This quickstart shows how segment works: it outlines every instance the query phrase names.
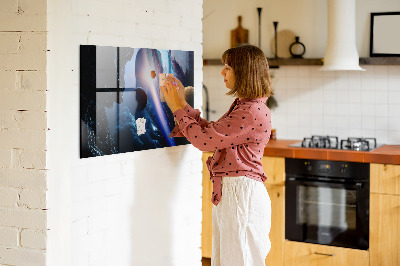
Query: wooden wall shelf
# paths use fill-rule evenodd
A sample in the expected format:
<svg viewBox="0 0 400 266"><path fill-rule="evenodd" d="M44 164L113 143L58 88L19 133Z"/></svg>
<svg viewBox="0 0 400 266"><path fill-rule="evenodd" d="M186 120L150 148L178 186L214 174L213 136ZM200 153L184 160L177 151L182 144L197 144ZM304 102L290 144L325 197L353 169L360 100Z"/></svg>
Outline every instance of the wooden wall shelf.
<svg viewBox="0 0 400 266"><path fill-rule="evenodd" d="M280 66L297 65L323 65L322 58L279 58L277 59L273 58L269 58L268 60L270 68L275 68ZM359 59L360 65L400 65L400 57L368 57ZM221 59L204 59L203 62L204 66L222 65Z"/></svg>
<svg viewBox="0 0 400 266"><path fill-rule="evenodd" d="M360 58L360 61L359 61L361 65L400 65L400 57L368 57L366 58Z"/></svg>

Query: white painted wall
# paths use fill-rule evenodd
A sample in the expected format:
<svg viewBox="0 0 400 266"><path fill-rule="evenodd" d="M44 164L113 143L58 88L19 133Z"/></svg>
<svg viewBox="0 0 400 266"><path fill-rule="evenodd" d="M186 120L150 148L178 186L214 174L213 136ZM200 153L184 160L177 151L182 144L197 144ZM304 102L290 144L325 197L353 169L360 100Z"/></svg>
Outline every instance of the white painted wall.
<svg viewBox="0 0 400 266"><path fill-rule="evenodd" d="M46 0L36 0L34 5L27 1L6 1L0 1L0 265L44 265L46 258L46 151L46 38Z"/></svg>
<svg viewBox="0 0 400 266"><path fill-rule="evenodd" d="M283 139L301 139L312 134L337 135L341 138L354 137L376 137L381 144L400 144L400 66L380 66L368 65L365 72L340 71L336 72L321 72L318 66L282 66L271 71L273 75L273 87L279 107L272 111L272 124L277 130L277 137ZM204 58L219 58L224 50L229 48L230 42L229 30L236 27L236 17L243 14L243 27L250 29L250 43L257 45L258 17L256 7L263 6L263 28L271 28L262 32L262 48L267 56L272 56L271 51L267 44L273 36L272 21L277 20L283 25L280 29L291 29L300 36L307 48L306 57L323 57L326 44L326 17L321 15L326 11L327 1L312 0L302 1L255 1L249 2L235 1L214 1L205 0L203 25L204 43ZM369 57L369 12L400 11L400 1L384 0L385 1L357 0L357 46L361 57ZM210 120L217 120L229 107L234 98L223 95L227 92L220 74L222 66L205 66L203 70L204 76L204 83L208 88L210 96L210 109L217 112L210 114Z"/></svg>
<svg viewBox="0 0 400 266"><path fill-rule="evenodd" d="M202 170L201 153L190 145L85 159L79 159L79 44L190 50L195 50L195 87L200 88L202 83L202 0L151 0L147 1L115 0L56 0L48 2L48 80L48 128L48 166L49 170L47 195L49 212L48 225L48 247L47 264L60 266L81 265L201 265L201 214ZM195 91L195 107L200 107L202 103L201 89Z"/></svg>
<svg viewBox="0 0 400 266"><path fill-rule="evenodd" d="M324 56L327 39L327 0L282 0L278 1L270 0L255 0L251 1L231 0L204 0L204 16L203 20L204 50L204 58L220 58L222 53L230 46L230 31L237 27L237 16L242 15L242 26L249 30L249 43L258 45L258 16L257 7L262 7L261 24L261 47L268 58L274 55L272 48L274 37L274 32L273 21L278 21L278 31L291 30L295 35L300 36L300 41L304 43L306 47L306 53L304 56L308 58L320 58ZM369 51L370 17L370 12L377 12L400 11L400 1L396 0L356 0L356 39L357 47L360 57L369 57Z"/></svg>

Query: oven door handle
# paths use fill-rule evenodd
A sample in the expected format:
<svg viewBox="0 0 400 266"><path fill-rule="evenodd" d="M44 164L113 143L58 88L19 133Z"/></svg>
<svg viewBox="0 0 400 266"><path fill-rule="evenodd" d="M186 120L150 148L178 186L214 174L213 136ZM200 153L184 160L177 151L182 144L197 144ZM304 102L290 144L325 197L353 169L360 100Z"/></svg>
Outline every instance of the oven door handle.
<svg viewBox="0 0 400 266"><path fill-rule="evenodd" d="M361 182L355 182L357 183L351 182L352 183L346 182L337 182L316 180L314 181L306 180L302 178L292 177L287 178L287 181L292 182L294 182L292 181L306 185L311 185L315 186L320 184L329 185L329 184L336 185L340 185L349 188L355 189L359 189L363 188L363 183Z"/></svg>

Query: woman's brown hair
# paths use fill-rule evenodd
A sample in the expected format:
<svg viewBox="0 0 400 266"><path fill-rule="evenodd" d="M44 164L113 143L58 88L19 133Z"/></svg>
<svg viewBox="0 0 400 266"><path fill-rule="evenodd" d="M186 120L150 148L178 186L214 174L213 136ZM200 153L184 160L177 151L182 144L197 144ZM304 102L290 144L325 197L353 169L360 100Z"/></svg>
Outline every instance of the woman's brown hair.
<svg viewBox="0 0 400 266"><path fill-rule="evenodd" d="M274 94L271 87L271 80L269 70L268 62L262 50L256 46L250 45L241 45L234 48L231 48L225 51L222 56L222 62L233 69L235 77L235 83L234 88L229 91L226 95L233 95L242 98L251 98L268 97Z"/></svg>

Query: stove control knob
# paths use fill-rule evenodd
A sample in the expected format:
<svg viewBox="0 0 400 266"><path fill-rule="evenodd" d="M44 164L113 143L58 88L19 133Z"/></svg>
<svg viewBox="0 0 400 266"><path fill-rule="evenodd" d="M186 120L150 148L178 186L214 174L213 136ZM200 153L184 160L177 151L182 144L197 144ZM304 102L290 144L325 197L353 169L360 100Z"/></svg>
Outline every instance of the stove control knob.
<svg viewBox="0 0 400 266"><path fill-rule="evenodd" d="M311 171L312 169L311 162L307 161L309 162L305 162L305 166L307 171Z"/></svg>
<svg viewBox="0 0 400 266"><path fill-rule="evenodd" d="M344 174L346 171L348 165L346 164L342 164L340 171L341 174Z"/></svg>

